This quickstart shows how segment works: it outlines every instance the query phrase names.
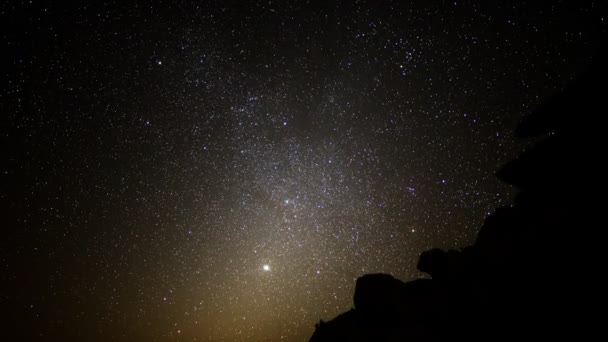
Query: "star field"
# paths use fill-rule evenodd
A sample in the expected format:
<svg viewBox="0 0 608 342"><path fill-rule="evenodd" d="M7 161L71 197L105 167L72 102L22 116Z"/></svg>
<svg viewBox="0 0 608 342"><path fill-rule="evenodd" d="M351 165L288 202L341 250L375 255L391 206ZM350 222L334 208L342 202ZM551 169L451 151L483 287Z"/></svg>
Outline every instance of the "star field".
<svg viewBox="0 0 608 342"><path fill-rule="evenodd" d="M420 276L415 267L420 253L433 247L456 248L471 244L484 217L498 206L509 203L514 191L494 178L495 170L526 147L511 134L518 121L572 79L587 64L607 21L595 3L568 5L560 1L551 6L500 1L490 7L470 2L387 2L333 1L185 2L130 5L117 2L66 5L25 1L0 5L9 27L2 35L3 51L7 51L1 92L3 156L1 202L4 232L0 260L3 288L0 300L8 312L16 312L13 334L55 341L67 336L90 341L204 341L307 340L319 319L329 319L351 307L355 279L367 273L386 272L406 281Z"/></svg>

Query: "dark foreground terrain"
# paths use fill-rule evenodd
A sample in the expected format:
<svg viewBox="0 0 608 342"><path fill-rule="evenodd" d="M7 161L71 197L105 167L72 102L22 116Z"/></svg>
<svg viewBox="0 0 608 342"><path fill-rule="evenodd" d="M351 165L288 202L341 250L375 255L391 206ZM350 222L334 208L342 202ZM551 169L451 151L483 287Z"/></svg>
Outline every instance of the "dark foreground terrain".
<svg viewBox="0 0 608 342"><path fill-rule="evenodd" d="M587 72L520 124L516 132L519 137L536 139L536 143L517 158L504 166L496 175L519 190L513 205L496 209L485 221L474 244L459 250L428 250L419 257L418 269L430 275L431 279L420 279L405 283L386 274L369 274L358 279L354 296L354 308L327 322L320 321L310 341L315 341L518 340L585 339L596 334L601 326L599 318L603 309L603 284L600 261L602 232L607 224L603 220L606 175L603 164L605 159L603 118L608 114L606 108L608 72L605 63L608 57L605 51L598 55Z"/></svg>

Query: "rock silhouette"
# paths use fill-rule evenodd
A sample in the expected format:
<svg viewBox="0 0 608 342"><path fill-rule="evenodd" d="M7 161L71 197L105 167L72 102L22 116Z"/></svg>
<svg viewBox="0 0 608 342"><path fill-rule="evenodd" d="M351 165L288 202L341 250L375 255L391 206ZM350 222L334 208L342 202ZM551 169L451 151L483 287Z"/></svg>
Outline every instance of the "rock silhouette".
<svg viewBox="0 0 608 342"><path fill-rule="evenodd" d="M600 278L600 231L604 224L600 217L604 193L604 174L602 165L605 158L601 117L607 114L606 106L608 73L605 63L608 57L604 48L594 59L589 69L562 92L551 99L516 128L518 137L539 139L536 144L498 171L497 177L519 189L513 205L496 209L485 221L473 246L457 250L432 249L421 254L417 267L432 277L405 283L386 274L365 275L357 280L353 309L328 322L319 322L310 341L354 341L479 340L585 339L599 332L599 315L594 312L603 307L601 297L603 282Z"/></svg>

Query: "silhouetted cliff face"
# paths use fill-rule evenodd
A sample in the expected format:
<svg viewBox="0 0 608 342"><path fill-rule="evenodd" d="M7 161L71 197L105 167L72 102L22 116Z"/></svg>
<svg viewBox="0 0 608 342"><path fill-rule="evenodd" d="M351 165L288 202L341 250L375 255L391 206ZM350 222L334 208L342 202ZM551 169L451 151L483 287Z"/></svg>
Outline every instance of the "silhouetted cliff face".
<svg viewBox="0 0 608 342"><path fill-rule="evenodd" d="M539 137L543 139L497 172L499 178L520 190L512 206L499 208L487 218L474 245L457 251L428 250L419 257L418 269L429 274L433 279L404 283L388 275L378 274L362 276L357 282L354 300L356 308L330 321L318 325L310 341L381 341L462 339L471 340L501 340L582 338L592 335L597 328L594 307L599 306L601 282L593 278L600 268L599 244L601 227L599 204L604 194L604 171L603 126L598 123L607 116L606 101L608 94L606 86L608 55L604 50L594 61L589 71L572 84L567 90L552 99L518 127L516 133L524 138Z"/></svg>

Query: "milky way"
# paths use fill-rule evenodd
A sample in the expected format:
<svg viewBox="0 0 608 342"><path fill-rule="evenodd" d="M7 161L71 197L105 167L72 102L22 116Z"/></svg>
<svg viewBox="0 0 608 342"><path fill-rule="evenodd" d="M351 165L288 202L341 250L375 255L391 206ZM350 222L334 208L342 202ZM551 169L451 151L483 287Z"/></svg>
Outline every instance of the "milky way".
<svg viewBox="0 0 608 342"><path fill-rule="evenodd" d="M2 244L3 307L20 313L14 324L16 334L39 336L43 341L72 335L84 340L186 340L306 340L318 319L329 319L351 307L355 278L367 273L386 272L404 280L421 276L415 268L419 253L432 247L457 248L471 243L486 214L509 202L514 191L494 178L494 172L523 149L526 142L515 141L512 130L520 119L576 75L588 62L599 32L605 31L605 19L594 6L495 4L490 8L465 2L389 2L371 5L351 1L261 2L254 4L214 2L205 5L193 2L133 6L117 3L75 6L28 4L2 5L11 28L3 37L3 50L10 53L1 95L3 118L2 213L6 235Z"/></svg>

